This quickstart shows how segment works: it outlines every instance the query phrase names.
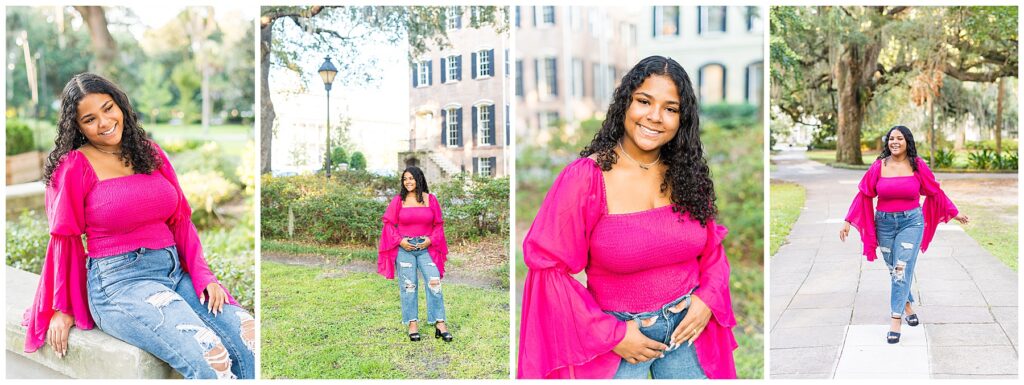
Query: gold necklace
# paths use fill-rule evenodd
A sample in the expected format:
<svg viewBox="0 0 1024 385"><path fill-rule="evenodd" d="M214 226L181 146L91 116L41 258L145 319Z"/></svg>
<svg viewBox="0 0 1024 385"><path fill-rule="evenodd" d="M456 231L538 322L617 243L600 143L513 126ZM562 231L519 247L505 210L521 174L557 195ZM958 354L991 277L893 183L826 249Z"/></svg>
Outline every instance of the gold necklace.
<svg viewBox="0 0 1024 385"><path fill-rule="evenodd" d="M618 145L622 153L629 159L634 162L643 170L649 170L651 167L659 162L661 157L660 150L659 153L658 158L654 161L650 163L645 164L636 160L627 153L624 149L620 140Z"/></svg>
<svg viewBox="0 0 1024 385"><path fill-rule="evenodd" d="M99 151L108 154L118 156L122 155L122 151L113 152L104 150L96 146L91 143L89 143L90 146Z"/></svg>

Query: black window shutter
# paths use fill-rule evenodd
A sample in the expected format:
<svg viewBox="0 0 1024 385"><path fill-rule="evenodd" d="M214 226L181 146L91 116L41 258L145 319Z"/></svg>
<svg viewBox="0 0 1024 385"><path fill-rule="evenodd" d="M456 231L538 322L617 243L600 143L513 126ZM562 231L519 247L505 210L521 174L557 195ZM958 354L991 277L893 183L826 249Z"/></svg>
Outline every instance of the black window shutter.
<svg viewBox="0 0 1024 385"><path fill-rule="evenodd" d="M457 137L457 146L463 146L463 125L462 112L462 108L458 108L456 111L456 115Z"/></svg>
<svg viewBox="0 0 1024 385"><path fill-rule="evenodd" d="M493 105L487 106L489 113L489 127L485 128L489 130L489 139L488 144L492 145L496 145L496 121L495 106Z"/></svg>
<svg viewBox="0 0 1024 385"><path fill-rule="evenodd" d="M703 34L703 25L702 21L703 17L704 7L698 5L697 10L697 18L698 34Z"/></svg>
<svg viewBox="0 0 1024 385"><path fill-rule="evenodd" d="M418 86L419 71L418 71L420 64L415 62L412 66L412 87L415 88Z"/></svg>
<svg viewBox="0 0 1024 385"><path fill-rule="evenodd" d="M535 28L536 27L538 23L537 21L538 17L538 6L533 6L531 7L533 12L532 24Z"/></svg>
<svg viewBox="0 0 1024 385"><path fill-rule="evenodd" d="M498 67L496 66L497 60L496 62L496 57L494 54L494 49L490 49L489 51L488 49L489 65L489 75L497 77L496 69ZM506 66L507 64L507 60L506 62Z"/></svg>
<svg viewBox="0 0 1024 385"><path fill-rule="evenodd" d="M538 90L539 91L540 86L541 82L540 77L540 65L541 67L540 59L534 59L535 79L535 83Z"/></svg>
<svg viewBox="0 0 1024 385"><path fill-rule="evenodd" d="M727 32L727 13L728 7L724 6L722 6L722 15L721 32Z"/></svg>
<svg viewBox="0 0 1024 385"><path fill-rule="evenodd" d="M744 100L748 102L750 101L750 67L749 67L745 69L744 74Z"/></svg>
<svg viewBox="0 0 1024 385"><path fill-rule="evenodd" d="M510 61L511 59L509 55L509 50L505 48L504 53L504 76L509 78L510 74Z"/></svg>
<svg viewBox="0 0 1024 385"><path fill-rule="evenodd" d="M428 86L432 85L433 74L432 67L432 60L428 60L430 61L427 61L427 84Z"/></svg>
<svg viewBox="0 0 1024 385"><path fill-rule="evenodd" d="M447 82L447 58L442 57L441 60L440 71L441 69L441 83L443 84Z"/></svg>
<svg viewBox="0 0 1024 385"><path fill-rule="evenodd" d="M521 19L521 6L515 6L515 25L516 27L520 27Z"/></svg>
<svg viewBox="0 0 1024 385"><path fill-rule="evenodd" d="M552 73L551 94L557 96L558 94L558 85L557 74L558 72L557 59L552 57L551 62L552 64L550 69L549 69Z"/></svg>
<svg viewBox="0 0 1024 385"><path fill-rule="evenodd" d="M443 109L441 111L441 136L440 134L442 148L447 145L447 110Z"/></svg>
<svg viewBox="0 0 1024 385"><path fill-rule="evenodd" d="M724 65L720 65L720 66L722 73L722 80L721 84L722 90L721 95L722 93L722 99L723 100L719 101L724 103L727 99L726 100L727 94L726 96L727 88L726 90L727 79L727 75L726 68Z"/></svg>
<svg viewBox="0 0 1024 385"><path fill-rule="evenodd" d="M496 157L489 157L490 171L490 176L495 176L496 174Z"/></svg>
<svg viewBox="0 0 1024 385"><path fill-rule="evenodd" d="M506 104L504 112L505 122L505 144L506 146L510 145L510 115L509 117L510 106Z"/></svg>
<svg viewBox="0 0 1024 385"><path fill-rule="evenodd" d="M454 80L462 80L462 74L463 70L462 65L462 55L459 55L454 57L456 62L456 76Z"/></svg>
<svg viewBox="0 0 1024 385"><path fill-rule="evenodd" d="M680 35L681 27L682 27L680 22L681 18L682 8L677 6L676 8L675 23L675 36L679 36Z"/></svg>
<svg viewBox="0 0 1024 385"><path fill-rule="evenodd" d="M471 124L472 130L472 142L474 145L478 142L477 133L479 129L477 119L478 121L478 109L477 105L472 107L471 116L472 120Z"/></svg>
<svg viewBox="0 0 1024 385"><path fill-rule="evenodd" d="M657 38L658 34L657 28L658 20L658 6L652 6L652 36Z"/></svg>
<svg viewBox="0 0 1024 385"><path fill-rule="evenodd" d="M478 57L477 52L472 52L471 55L471 73L472 79L476 79L478 77L477 68L478 67L477 62L478 60L477 55Z"/></svg>
<svg viewBox="0 0 1024 385"><path fill-rule="evenodd" d="M456 19L456 29L461 29L462 27L462 11L461 7L456 7L457 12Z"/></svg>
<svg viewBox="0 0 1024 385"><path fill-rule="evenodd" d="M478 170L479 158L475 157L472 158L473 168L473 175L478 175L479 171Z"/></svg>

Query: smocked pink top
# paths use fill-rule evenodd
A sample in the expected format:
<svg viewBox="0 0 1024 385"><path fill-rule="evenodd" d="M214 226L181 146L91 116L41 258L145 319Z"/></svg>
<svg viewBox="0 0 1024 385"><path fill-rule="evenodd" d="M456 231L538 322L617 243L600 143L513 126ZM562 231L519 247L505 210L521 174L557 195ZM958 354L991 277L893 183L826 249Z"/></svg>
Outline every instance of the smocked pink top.
<svg viewBox="0 0 1024 385"><path fill-rule="evenodd" d="M603 303L617 303L658 302L658 308L676 297L643 287L649 282L632 282L637 288L615 292L601 288L602 284L623 286L630 282L607 278L611 271L631 272L646 280L658 279L672 282L656 286L681 292L691 289L695 281L699 287L694 293L710 308L713 316L694 344L699 362L708 378L736 378L733 351L737 346L732 330L735 324L729 289L729 265L721 242L728 231L711 220L703 227L690 221L666 223L672 211L664 208L620 216L608 214L602 171L593 159L581 158L571 163L559 174L547 195L523 243L524 258L528 271L523 290L517 378L612 378L622 358L611 350L625 337L626 323L604 312ZM591 289L594 279L589 274L587 288L572 276L585 268L599 275L597 289ZM644 237L641 229L629 229L624 226L631 223L651 231L660 224L666 228L660 237ZM684 275L667 275L675 262L688 266ZM632 248L654 251L645 255L652 261L644 261ZM612 262L617 251L625 262ZM692 233L675 235L675 231ZM635 215L644 219L630 220ZM656 270L648 275L645 270ZM648 299L642 296L660 297Z"/></svg>
<svg viewBox="0 0 1024 385"><path fill-rule="evenodd" d="M857 229L863 243L862 253L869 262L877 258L875 250L878 246L874 220L874 198L879 196L886 187L880 187L881 182L890 178L881 178L882 160L876 160L870 167L858 185L858 192L851 204L845 220ZM936 232L938 223L945 223L958 215L958 209L940 187L938 182L925 161L921 157L916 157L917 170L912 177L897 177L899 178L914 179L919 187L917 191L920 196L925 196L922 212L924 220L924 229L920 251L925 253ZM914 182L905 182L906 186L899 186L902 194L908 194L908 191L901 191Z"/></svg>
<svg viewBox="0 0 1024 385"><path fill-rule="evenodd" d="M877 183L876 188L878 200L876 210L886 212L898 212L905 211L920 207L920 184L914 175L909 176L889 177L880 177Z"/></svg>
<svg viewBox="0 0 1024 385"><path fill-rule="evenodd" d="M430 207L424 206L422 207L404 207L399 211L398 226L398 233L405 237L429 236L433 232L434 218L434 213Z"/></svg>
<svg viewBox="0 0 1024 385"><path fill-rule="evenodd" d="M393 279L395 272L395 263L401 242L404 237L429 236L431 242L427 249L432 261L437 267L442 278L445 272L444 266L447 259L448 247L444 231L444 222L440 206L434 194L428 194L429 198L428 207L402 207L402 197L396 195L391 201L382 217L382 229L378 247L378 273L388 279Z"/></svg>
<svg viewBox="0 0 1024 385"><path fill-rule="evenodd" d="M606 214L597 223L590 238L590 263L587 269L587 288L602 309L608 311L643 312L660 309L663 305L685 294L698 285L700 276L698 258L707 240L707 234L699 222L685 215L685 220L680 223L680 216L670 205L634 213L620 214Z"/></svg>
<svg viewBox="0 0 1024 385"><path fill-rule="evenodd" d="M61 159L46 189L45 204L51 237L33 304L25 313L23 323L27 327L25 352L33 352L44 344L50 320L56 310L72 315L78 328L92 329L94 322L88 309L85 262L87 255L81 239L84 233L89 250L88 257L96 258L121 254L144 247L156 249L176 245L184 271L190 274L196 294L201 298L208 283L219 283L206 262L196 228L191 221L191 210L179 185L173 168L165 153L151 141L155 153L163 164L151 174L142 174L99 180L88 159L77 150L73 150ZM229 303L238 304L229 293Z"/></svg>

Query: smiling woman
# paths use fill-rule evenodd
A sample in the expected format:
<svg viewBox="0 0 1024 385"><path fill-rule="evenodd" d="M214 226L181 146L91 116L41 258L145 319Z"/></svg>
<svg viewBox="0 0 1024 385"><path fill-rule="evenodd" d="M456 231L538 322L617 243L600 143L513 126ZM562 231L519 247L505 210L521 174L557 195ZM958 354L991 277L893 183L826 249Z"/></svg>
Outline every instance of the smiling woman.
<svg viewBox="0 0 1024 385"><path fill-rule="evenodd" d="M716 224L715 193L699 136L698 108L692 84L685 70L676 61L658 55L641 60L622 79L601 128L588 146L558 176L545 199L523 243L524 260L529 269L523 291L518 378L736 378L733 351L737 345L731 328L735 325L729 286L729 266L722 244L727 229ZM570 276L586 269L586 288Z"/></svg>
<svg viewBox="0 0 1024 385"><path fill-rule="evenodd" d="M55 149L49 154L44 179L46 186L45 206L49 222L50 239L34 303L24 316L27 329L25 350L31 353L48 343L59 357L67 355L69 328L91 329L95 324L106 333L149 352L163 360L187 378L254 378L254 318L240 307L212 273L204 257L197 231L191 220L192 211L179 184L176 173L162 149L146 137L126 94L114 83L98 75L85 73L74 76L63 89ZM81 239L84 233L88 247L87 255Z"/></svg>

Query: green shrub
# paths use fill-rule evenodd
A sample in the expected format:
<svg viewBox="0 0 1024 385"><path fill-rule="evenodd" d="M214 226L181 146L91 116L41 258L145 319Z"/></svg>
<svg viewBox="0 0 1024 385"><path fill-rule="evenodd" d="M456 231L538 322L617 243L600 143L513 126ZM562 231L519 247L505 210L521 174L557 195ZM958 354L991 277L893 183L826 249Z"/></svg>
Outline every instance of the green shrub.
<svg viewBox="0 0 1024 385"><path fill-rule="evenodd" d="M161 148L170 155L174 155L183 152L198 149L208 142L207 141L196 139L177 139L173 140L169 140L161 141L160 144Z"/></svg>
<svg viewBox="0 0 1024 385"><path fill-rule="evenodd" d="M6 155L9 156L25 153L33 150L35 145L32 131L25 123L12 119L6 121Z"/></svg>
<svg viewBox="0 0 1024 385"><path fill-rule="evenodd" d="M952 168L956 157L956 152L952 150L940 148L936 151L934 159L934 163L929 166L932 168ZM929 156L930 154L926 152L923 153L918 156L927 161L930 157Z"/></svg>
<svg viewBox="0 0 1024 385"><path fill-rule="evenodd" d="M50 238L46 215L33 211L24 211L16 219L7 221L6 228L6 252L7 264L16 268L38 274L41 272L43 262L45 258L47 247Z"/></svg>
<svg viewBox="0 0 1024 385"><path fill-rule="evenodd" d="M222 147L217 142L206 142L197 147L182 151L176 154L172 159L176 172L180 175L187 171L212 172L217 172L223 177L232 183L242 186L238 173L238 169L241 159L237 156L233 156L224 152Z"/></svg>
<svg viewBox="0 0 1024 385"><path fill-rule="evenodd" d="M975 141L965 143L965 147L969 150L980 150L984 149L995 150L995 139L989 139L991 140ZM1002 150L1004 151L1017 152L1018 148L1018 141L1014 139L1010 139L1004 138L1002 141Z"/></svg>
<svg viewBox="0 0 1024 385"><path fill-rule="evenodd" d="M728 130L732 130L742 128L749 128L757 124L760 111L755 105L747 104L738 104L718 103L714 104L702 105L700 113L701 114L702 128L717 127Z"/></svg>
<svg viewBox="0 0 1024 385"><path fill-rule="evenodd" d="M975 151L968 153L968 163L970 168L982 170L988 169L993 166L995 159L995 154L992 150L986 149Z"/></svg>
<svg viewBox="0 0 1024 385"><path fill-rule="evenodd" d="M1016 152L1005 152L1000 154L994 154L993 161L993 168L1000 170L1018 170L1018 156Z"/></svg>

